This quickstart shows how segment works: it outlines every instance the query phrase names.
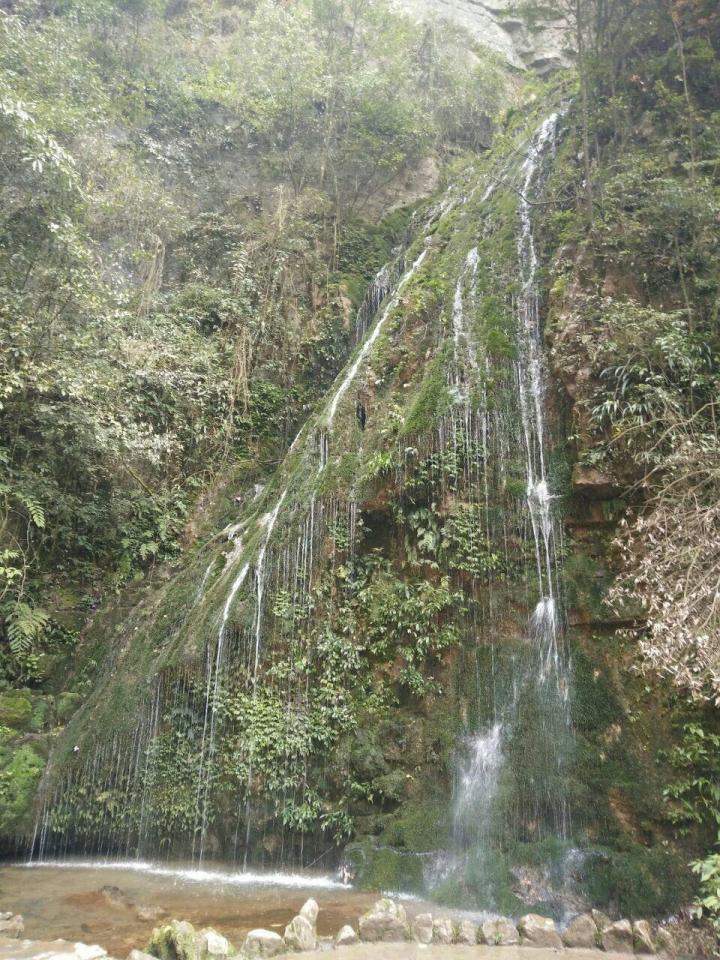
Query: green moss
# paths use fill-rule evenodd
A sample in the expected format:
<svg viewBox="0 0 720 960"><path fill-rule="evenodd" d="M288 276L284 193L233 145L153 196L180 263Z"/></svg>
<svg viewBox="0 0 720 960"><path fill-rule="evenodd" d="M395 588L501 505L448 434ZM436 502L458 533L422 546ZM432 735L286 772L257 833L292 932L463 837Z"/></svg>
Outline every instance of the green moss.
<svg viewBox="0 0 720 960"><path fill-rule="evenodd" d="M32 703L29 697L19 692L8 692L0 694L0 725L6 726L19 731L28 730L31 724L33 713Z"/></svg>
<svg viewBox="0 0 720 960"><path fill-rule="evenodd" d="M380 847L366 842L350 844L345 849L345 856L354 873L354 883L361 889L376 890L387 893L405 893L422 892L424 885L424 864L425 858L418 854L401 852L391 847Z"/></svg>
<svg viewBox="0 0 720 960"><path fill-rule="evenodd" d="M15 833L19 835L27 823L35 790L43 772L45 761L31 745L24 745L12 754L10 761L0 772L0 832L5 835Z"/></svg>
<svg viewBox="0 0 720 960"><path fill-rule="evenodd" d="M424 376L419 388L413 399L405 421L403 432L404 436L410 436L424 433L430 429L435 421L448 410L450 403L450 397L447 385L447 378L443 355L438 355L426 366Z"/></svg>
<svg viewBox="0 0 720 960"><path fill-rule="evenodd" d="M60 724L66 724L71 718L81 704L83 699L81 694L74 692L64 692L57 698L56 707L56 713L57 719Z"/></svg>

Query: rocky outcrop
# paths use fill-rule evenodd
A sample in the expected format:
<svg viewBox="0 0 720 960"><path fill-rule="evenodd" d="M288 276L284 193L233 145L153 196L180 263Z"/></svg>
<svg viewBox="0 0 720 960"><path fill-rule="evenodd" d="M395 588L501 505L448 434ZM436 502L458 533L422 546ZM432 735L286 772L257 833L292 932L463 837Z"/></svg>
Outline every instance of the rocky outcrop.
<svg viewBox="0 0 720 960"><path fill-rule="evenodd" d="M360 939L367 942L382 942L401 941L410 939L410 932L404 907L387 898L382 898L359 920L359 931Z"/></svg>
<svg viewBox="0 0 720 960"><path fill-rule="evenodd" d="M580 493L589 499L605 500L618 494L619 488L611 476L595 467L576 463L572 471L572 484L574 491Z"/></svg>
<svg viewBox="0 0 720 960"><path fill-rule="evenodd" d="M567 947L573 948L590 949L598 946L598 942L599 932L594 918L588 914L581 914L573 919L566 928L562 936L562 940Z"/></svg>
<svg viewBox="0 0 720 960"><path fill-rule="evenodd" d="M601 933L602 946L607 952L630 953L634 953L633 940L633 929L630 921L623 919L610 924Z"/></svg>
<svg viewBox="0 0 720 960"><path fill-rule="evenodd" d="M571 65L573 57L568 34L562 20L548 12L537 18L531 27L516 12L512 0L493 0L487 3L480 0L394 0L399 7L419 19L436 19L445 20L466 30L476 42L491 48L513 67L520 69L531 68L542 74Z"/></svg>
<svg viewBox="0 0 720 960"><path fill-rule="evenodd" d="M521 918L518 924L521 945L551 948L561 948L563 943L552 919L535 914L527 914Z"/></svg>
<svg viewBox="0 0 720 960"><path fill-rule="evenodd" d="M481 928L483 942L489 945L507 946L512 945L518 945L520 941L518 930L512 922L505 918L483 921Z"/></svg>

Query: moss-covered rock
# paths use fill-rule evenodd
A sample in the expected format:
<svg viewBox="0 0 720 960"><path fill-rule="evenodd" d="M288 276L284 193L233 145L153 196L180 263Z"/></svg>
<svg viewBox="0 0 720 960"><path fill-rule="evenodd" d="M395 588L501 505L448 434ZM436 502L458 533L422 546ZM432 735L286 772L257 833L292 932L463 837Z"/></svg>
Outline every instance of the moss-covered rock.
<svg viewBox="0 0 720 960"><path fill-rule="evenodd" d="M12 754L9 762L0 772L0 831L4 834L20 833L28 826L34 793L41 777L45 764L44 760L31 744L24 744Z"/></svg>
<svg viewBox="0 0 720 960"><path fill-rule="evenodd" d="M29 729L32 721L33 713L33 706L29 696L21 692L10 691L0 694L0 725L20 731Z"/></svg>

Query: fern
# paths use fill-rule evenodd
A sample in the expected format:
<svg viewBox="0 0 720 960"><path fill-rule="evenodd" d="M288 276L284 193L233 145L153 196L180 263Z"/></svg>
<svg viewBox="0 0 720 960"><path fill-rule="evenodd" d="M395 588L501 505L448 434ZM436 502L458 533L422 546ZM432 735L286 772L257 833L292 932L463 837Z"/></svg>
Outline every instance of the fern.
<svg viewBox="0 0 720 960"><path fill-rule="evenodd" d="M49 624L50 618L48 614L40 608L34 608L23 602L18 602L12 609L7 621L6 628L12 654L17 657L28 654L32 648L34 642L42 636Z"/></svg>
<svg viewBox="0 0 720 960"><path fill-rule="evenodd" d="M15 495L23 504L28 512L30 518L37 528L44 529L45 525L45 516L43 508L36 499L29 495L24 493L19 493Z"/></svg>

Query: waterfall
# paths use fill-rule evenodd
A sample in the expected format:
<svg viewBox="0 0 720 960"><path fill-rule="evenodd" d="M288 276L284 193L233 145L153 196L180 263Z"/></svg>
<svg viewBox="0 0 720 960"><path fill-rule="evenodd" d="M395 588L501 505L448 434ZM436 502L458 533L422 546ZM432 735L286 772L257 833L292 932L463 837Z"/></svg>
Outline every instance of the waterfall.
<svg viewBox="0 0 720 960"><path fill-rule="evenodd" d="M535 572L528 580L530 609L527 626L527 651L505 656L504 675L494 677L481 696L494 698L494 718L460 743L455 776L454 828L456 854L443 862L443 874L462 872L470 862L480 885L486 906L493 903L496 862L520 822L564 840L568 830L567 804L563 786L570 721L568 696L570 665L563 643L557 581L559 537L548 470L547 377L540 318L537 273L538 263L532 218L533 202L542 194L544 168L553 152L559 116L554 114L543 121L531 141L520 169L517 252L520 289L514 303L517 355L514 364L514 386L520 421L519 440L525 475L525 515L529 526ZM473 248L464 263L457 282L452 313L456 370L466 362L472 372L479 368L467 329L463 296L466 274L477 269L477 251ZM518 441L511 423L495 416L493 443L499 454L500 470ZM481 446L485 481L482 495L487 505L488 410L482 408L474 414L480 421ZM534 764L512 811L507 805L507 791L518 790L519 764ZM465 421L471 416L470 402L464 393ZM530 731L533 744L520 742ZM538 756L528 758L522 751L534 750ZM480 403L486 404L486 392L481 392Z"/></svg>
<svg viewBox="0 0 720 960"><path fill-rule="evenodd" d="M370 335L364 342L355 360L332 397L329 406L326 425L330 431L340 402L357 375L360 367L369 355L387 320L398 304L400 295L402 291L414 274L418 271L426 257L427 249L424 249L403 276L397 286L393 296L376 322Z"/></svg>

